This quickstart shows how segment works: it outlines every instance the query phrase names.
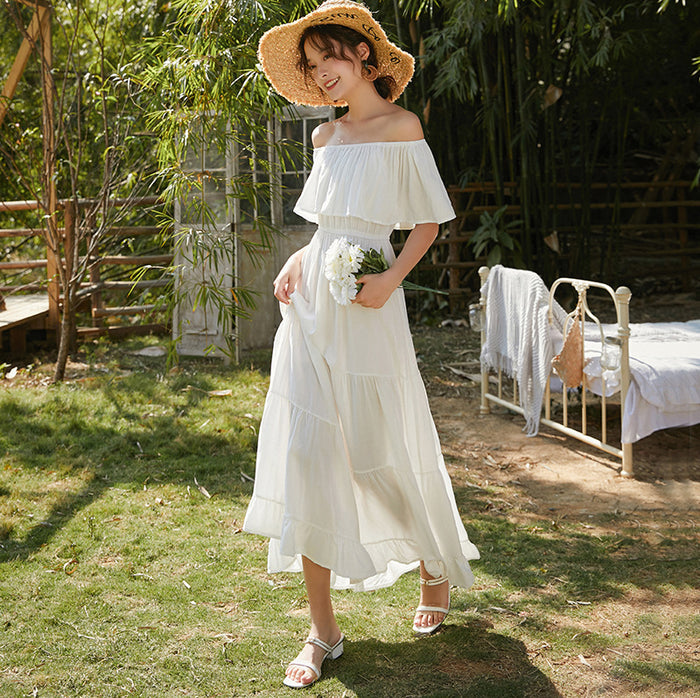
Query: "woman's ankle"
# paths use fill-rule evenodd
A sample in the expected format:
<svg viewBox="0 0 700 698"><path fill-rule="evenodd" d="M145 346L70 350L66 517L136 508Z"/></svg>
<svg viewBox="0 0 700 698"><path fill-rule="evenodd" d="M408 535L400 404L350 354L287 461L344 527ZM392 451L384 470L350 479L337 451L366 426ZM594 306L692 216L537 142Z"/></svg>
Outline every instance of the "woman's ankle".
<svg viewBox="0 0 700 698"><path fill-rule="evenodd" d="M331 645L336 644L342 634L337 623L334 619L333 621L325 623L318 623L312 622L308 636L317 638Z"/></svg>

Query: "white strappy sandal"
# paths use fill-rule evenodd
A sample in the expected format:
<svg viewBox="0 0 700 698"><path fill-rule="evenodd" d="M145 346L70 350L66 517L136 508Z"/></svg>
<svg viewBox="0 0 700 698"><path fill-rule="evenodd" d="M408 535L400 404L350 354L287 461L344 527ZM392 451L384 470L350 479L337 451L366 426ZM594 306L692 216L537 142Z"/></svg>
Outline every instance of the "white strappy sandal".
<svg viewBox="0 0 700 698"><path fill-rule="evenodd" d="M316 676L311 682L307 683L298 682L286 676L282 684L291 688L304 688L312 686L321 676L321 667L326 658L337 659L343 654L343 648L344 636L343 634L335 645L331 646L318 638L310 637L306 639L306 644L313 644L325 650L325 654L322 659L319 665L317 666L311 662L307 662L303 660L297 660L290 662L289 666L301 666L311 671Z"/></svg>
<svg viewBox="0 0 700 698"><path fill-rule="evenodd" d="M440 613L444 614L442 620L438 623L427 626L417 626L414 621L413 628L414 632L419 635L430 635L434 633L441 627L448 615L450 608L450 601L448 595L448 604L447 608L434 606L419 605L416 610L417 613ZM447 576L441 576L433 579L425 579L420 576L420 584L428 586L436 586L444 583L448 581ZM448 593L449 595L449 586Z"/></svg>

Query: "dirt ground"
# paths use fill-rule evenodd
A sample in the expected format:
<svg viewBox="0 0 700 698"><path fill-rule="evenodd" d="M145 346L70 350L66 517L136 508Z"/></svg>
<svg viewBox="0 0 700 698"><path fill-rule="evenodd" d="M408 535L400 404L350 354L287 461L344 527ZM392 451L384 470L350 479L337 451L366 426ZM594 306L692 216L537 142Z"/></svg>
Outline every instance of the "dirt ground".
<svg viewBox="0 0 700 698"><path fill-rule="evenodd" d="M674 466L683 474L697 470L700 457L700 432L698 428L680 429L654 437L639 445L634 454L639 476L633 479L621 477L619 460L567 437L545 429L536 437L527 437L522 431L522 418L500 411L487 415L478 415L478 403L468 398L438 397L431 401L445 454L456 459L463 458L473 476L503 484L517 484L528 496L553 513L582 514L606 512L622 513L640 510L651 511L682 512L697 511L700 507L700 480L673 477Z"/></svg>
<svg viewBox="0 0 700 698"><path fill-rule="evenodd" d="M493 404L488 415L480 415L480 387L474 379L480 371L478 333L470 332L459 319L440 328L417 330L416 345L431 401L431 405L446 453L456 457L472 455L470 467L482 472L483 477L492 480L515 480L554 511L618 511L670 509L682 511L697 510L700 505L700 426L665 430L651 435L633 445L635 479L622 478L619 474L621 468L619 459L544 427L536 437L528 437L522 432L523 418ZM681 321L700 318L700 302L693 293L663 295L640 303L633 309L632 322L667 321L669 317Z"/></svg>

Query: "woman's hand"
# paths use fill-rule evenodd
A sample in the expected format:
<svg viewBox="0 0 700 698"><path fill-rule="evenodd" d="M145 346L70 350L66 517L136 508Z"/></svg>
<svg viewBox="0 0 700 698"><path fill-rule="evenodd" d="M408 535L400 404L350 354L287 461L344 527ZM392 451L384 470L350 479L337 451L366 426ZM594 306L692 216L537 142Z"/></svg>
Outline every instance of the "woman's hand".
<svg viewBox="0 0 700 698"><path fill-rule="evenodd" d="M302 263L304 247L290 256L273 282L274 290L274 296L281 302L288 305L290 301L290 296L294 291L301 280L302 272Z"/></svg>
<svg viewBox="0 0 700 698"><path fill-rule="evenodd" d="M437 223L422 223L416 225L409 235L400 253L392 266L380 274L368 274L357 279L358 283L364 284L353 302L365 307L378 309L382 307L394 291L422 257L435 239L437 235L439 227Z"/></svg>
<svg viewBox="0 0 700 698"><path fill-rule="evenodd" d="M437 235L439 227L437 223L422 223L416 225L411 232L394 264L388 269L380 274L368 274L357 279L358 283L364 284L353 302L368 308L381 308L406 276L422 257L435 239Z"/></svg>
<svg viewBox="0 0 700 698"><path fill-rule="evenodd" d="M397 280L396 274L390 269L379 274L366 274L357 279L357 284L363 284L361 288L353 302L364 307L378 309L382 307L387 301L393 292L400 284L400 279Z"/></svg>

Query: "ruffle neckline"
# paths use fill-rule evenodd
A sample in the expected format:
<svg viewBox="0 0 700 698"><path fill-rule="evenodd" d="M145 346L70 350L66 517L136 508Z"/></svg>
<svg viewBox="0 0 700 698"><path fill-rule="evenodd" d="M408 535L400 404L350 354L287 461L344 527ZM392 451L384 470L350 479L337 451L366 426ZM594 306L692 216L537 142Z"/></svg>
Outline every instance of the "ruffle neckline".
<svg viewBox="0 0 700 698"><path fill-rule="evenodd" d="M455 217L451 202L442 182L431 151L424 139L420 140L340 144L320 147L314 150L314 162L312 170L294 209L297 214L317 225L322 217L349 217L384 226L390 229L410 229L421 223L443 223Z"/></svg>

